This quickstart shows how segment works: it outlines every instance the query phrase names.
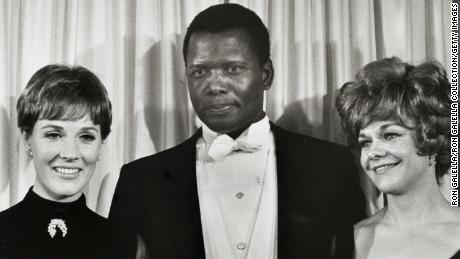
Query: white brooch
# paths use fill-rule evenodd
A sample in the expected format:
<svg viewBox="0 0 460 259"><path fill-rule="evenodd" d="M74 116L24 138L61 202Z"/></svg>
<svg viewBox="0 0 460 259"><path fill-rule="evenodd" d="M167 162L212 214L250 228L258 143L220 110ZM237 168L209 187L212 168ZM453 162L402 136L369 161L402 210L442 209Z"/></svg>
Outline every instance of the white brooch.
<svg viewBox="0 0 460 259"><path fill-rule="evenodd" d="M63 238L64 237L67 235L67 228L65 224L64 220L60 219L51 219L51 220L48 226L48 231L52 239L55 235L57 231L56 230L56 226L61 230Z"/></svg>

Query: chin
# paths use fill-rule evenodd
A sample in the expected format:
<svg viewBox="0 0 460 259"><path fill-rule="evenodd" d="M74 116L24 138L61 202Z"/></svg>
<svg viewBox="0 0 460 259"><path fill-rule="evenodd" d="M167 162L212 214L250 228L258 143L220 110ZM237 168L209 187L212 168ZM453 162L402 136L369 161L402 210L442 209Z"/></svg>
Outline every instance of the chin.
<svg viewBox="0 0 460 259"><path fill-rule="evenodd" d="M238 130L238 127L233 126L233 123L229 123L228 120L207 120L205 123L207 127L216 132L221 133L228 133L233 131Z"/></svg>
<svg viewBox="0 0 460 259"><path fill-rule="evenodd" d="M400 186L396 183L391 183L387 182L385 183L379 182L381 183L374 183L375 186L382 192L389 195L399 195L404 194L405 190Z"/></svg>
<svg viewBox="0 0 460 259"><path fill-rule="evenodd" d="M83 189L81 186L65 184L63 184L56 188L52 189L54 193L54 196L60 200L69 199L67 198L73 197L77 195L78 196L82 193Z"/></svg>
<svg viewBox="0 0 460 259"><path fill-rule="evenodd" d="M394 171L387 174L381 175L369 175L373 184L377 187L378 190L384 193L391 195L398 195L406 193L407 185L404 183L408 180L401 176L402 171Z"/></svg>

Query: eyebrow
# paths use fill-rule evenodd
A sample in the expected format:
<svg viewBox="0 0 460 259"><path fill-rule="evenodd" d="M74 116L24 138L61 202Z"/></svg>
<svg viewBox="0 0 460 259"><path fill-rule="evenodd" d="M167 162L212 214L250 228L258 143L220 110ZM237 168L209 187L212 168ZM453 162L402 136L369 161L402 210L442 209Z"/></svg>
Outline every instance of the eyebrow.
<svg viewBox="0 0 460 259"><path fill-rule="evenodd" d="M388 128L388 127L395 126L400 126L401 128L401 124L399 123L394 122L392 123L385 124L380 127L381 130L384 130Z"/></svg>
<svg viewBox="0 0 460 259"><path fill-rule="evenodd" d="M91 130L98 131L96 127L89 126L91 127L85 127L81 128L82 131L89 130Z"/></svg>
<svg viewBox="0 0 460 259"><path fill-rule="evenodd" d="M393 126L398 126L403 127L400 123L394 122L390 122L392 123L387 123L383 125L380 126L379 130L385 130L390 127ZM362 133L361 133L357 136L360 137L365 137L366 135Z"/></svg>
<svg viewBox="0 0 460 259"><path fill-rule="evenodd" d="M225 62L220 61L214 62L216 61L210 61L204 60L206 61L201 60L197 60L194 62L192 62L188 65L191 67L201 67L206 66L213 65L217 63L222 63L226 65L231 64L242 64L246 65L250 63L246 60L237 58L234 59L230 58L224 61Z"/></svg>
<svg viewBox="0 0 460 259"><path fill-rule="evenodd" d="M358 138L362 138L366 137L366 135L362 133L361 132L358 136Z"/></svg>
<svg viewBox="0 0 460 259"><path fill-rule="evenodd" d="M49 128L62 130L64 128L62 127L57 125L51 124L47 125L44 126L40 128L42 129L46 129Z"/></svg>
<svg viewBox="0 0 460 259"><path fill-rule="evenodd" d="M41 129L45 129L49 128L54 129L63 130L64 128L58 125L50 124L48 125L46 125L41 128ZM81 131L85 131L92 130L97 131L99 130L95 127L91 126L87 127L84 127L79 130Z"/></svg>

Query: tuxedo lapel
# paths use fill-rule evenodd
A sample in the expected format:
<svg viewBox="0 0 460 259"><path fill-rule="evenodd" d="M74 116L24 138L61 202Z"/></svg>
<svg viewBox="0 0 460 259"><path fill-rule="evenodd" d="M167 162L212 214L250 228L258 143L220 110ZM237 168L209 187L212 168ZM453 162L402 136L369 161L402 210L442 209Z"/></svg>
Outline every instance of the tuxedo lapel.
<svg viewBox="0 0 460 259"><path fill-rule="evenodd" d="M175 228L179 245L185 258L193 258L200 259L205 257L199 204L197 188L196 171L196 142L203 132L200 129L194 136L178 147L177 152L173 157L177 160L172 162L172 166L170 172L165 172L166 176L172 182L172 203L170 207L173 213Z"/></svg>
<svg viewBox="0 0 460 259"><path fill-rule="evenodd" d="M311 162L305 155L305 150L299 154L299 148L309 148L302 145L297 144L298 138L290 133L271 123L271 128L274 134L276 154L278 191L278 258L308 258L307 247L316 236L317 232L312 230L324 211L311 204L317 204L317 198L307 189L317 180L310 178L309 170L318 170L309 168ZM171 183L171 190L172 202L170 206L172 213L179 246L185 258L196 259L205 257L196 175L196 142L203 133L200 129L193 137L177 147L173 156L176 161L171 162L170 170L164 173ZM314 152L314 149L306 152Z"/></svg>
<svg viewBox="0 0 460 259"><path fill-rule="evenodd" d="M306 258L306 248L311 240L310 230L316 219L321 216L321 211L311 209L310 205L314 197L309 197L310 193L308 189L311 181L315 181L315 179L307 179L309 167L309 158L299 154L299 148L309 148L304 146L298 147L297 143L298 139L290 133L277 126L272 123L271 128L274 134L276 153L277 171L278 193L278 258L298 258L298 256L304 256L301 258Z"/></svg>

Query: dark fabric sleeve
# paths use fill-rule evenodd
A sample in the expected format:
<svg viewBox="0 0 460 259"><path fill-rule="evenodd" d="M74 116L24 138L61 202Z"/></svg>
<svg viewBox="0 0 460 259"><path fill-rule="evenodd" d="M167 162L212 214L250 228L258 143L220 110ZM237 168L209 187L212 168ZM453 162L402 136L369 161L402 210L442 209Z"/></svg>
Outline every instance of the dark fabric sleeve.
<svg viewBox="0 0 460 259"><path fill-rule="evenodd" d="M353 259L354 257L354 249L355 245L354 240L354 230L353 226L350 225L341 229L336 233L335 238L335 243L333 259Z"/></svg>
<svg viewBox="0 0 460 259"><path fill-rule="evenodd" d="M135 180L128 166L124 165L121 169L120 175L117 184L114 195L112 201L111 208L109 214L109 220L115 225L119 228L132 234L137 234L138 231L137 224L139 222L138 217L138 212L139 206L136 204L140 201L136 197L136 193L134 192L134 188L136 185Z"/></svg>
<svg viewBox="0 0 460 259"><path fill-rule="evenodd" d="M450 259L460 259L460 249L456 254L451 257Z"/></svg>
<svg viewBox="0 0 460 259"><path fill-rule="evenodd" d="M343 224L340 228L351 226L355 224L366 217L366 208L363 190L360 184L359 175L360 173L358 168L357 161L351 153L352 152L347 152L345 156L344 166L343 168L345 171L343 184L340 184L343 201L342 211L344 218Z"/></svg>
<svg viewBox="0 0 460 259"><path fill-rule="evenodd" d="M105 238L105 242L100 242L106 246L101 255L96 257L97 258L106 259L104 258L110 259L114 258L121 259L137 259L136 253L138 248L137 243L136 236L128 233L124 231L119 230L117 225L116 227L107 232L111 235ZM106 241L110 240L110 242Z"/></svg>
<svg viewBox="0 0 460 259"><path fill-rule="evenodd" d="M345 158L343 166L344 174L343 184L340 185L341 191L340 189L342 204L340 214L343 220L339 226L338 225L334 236L334 246L332 259L351 259L354 255L354 224L355 224L366 217L366 212L364 195L359 180L359 171L357 161L349 151L344 157Z"/></svg>

